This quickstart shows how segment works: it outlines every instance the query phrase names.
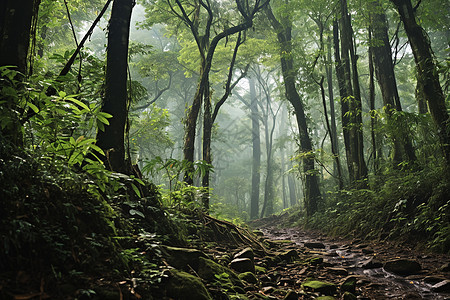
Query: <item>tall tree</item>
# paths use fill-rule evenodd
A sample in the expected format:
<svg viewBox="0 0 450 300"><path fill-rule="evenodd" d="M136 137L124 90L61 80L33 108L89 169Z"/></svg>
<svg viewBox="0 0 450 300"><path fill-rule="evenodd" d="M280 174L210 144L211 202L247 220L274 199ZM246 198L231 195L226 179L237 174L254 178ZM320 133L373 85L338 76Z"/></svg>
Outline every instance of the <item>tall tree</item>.
<svg viewBox="0 0 450 300"><path fill-rule="evenodd" d="M363 144L361 99L358 75L357 66L357 57L355 51L353 39L353 31L349 14L346 0L340 0L340 8L339 29L336 22L333 25L336 67L336 72L338 80L341 99L341 112L348 171L349 171L350 182L354 183L367 177L367 167L364 158Z"/></svg>
<svg viewBox="0 0 450 300"><path fill-rule="evenodd" d="M127 89L127 74L128 52L130 26L132 10L135 3L134 0L115 0L113 4L109 25L105 90L105 96L102 108L102 111L112 115L108 126L106 126L104 131L98 129L97 136L97 143L104 151L106 156L105 161L108 168L117 172L129 172L125 162L125 127L128 113L127 104L128 100Z"/></svg>
<svg viewBox="0 0 450 300"><path fill-rule="evenodd" d="M200 58L199 81L192 105L188 108L185 124L185 136L183 149L184 159L191 163L194 161L195 139L196 128L198 115L203 101L210 101L211 91L210 92L209 74L211 70L213 58L217 47L220 41L239 32L245 31L253 25L253 19L256 13L266 5L269 1L256 1L254 5L250 5L248 0L236 0L235 3L240 15L238 24L230 27L229 24L223 28L219 29L212 27L218 22L213 22L218 19L217 10L213 9L213 3L209 0L196 0L192 3L187 3L176 0L174 5L167 1L172 13L186 24L192 35L196 44ZM193 184L192 169L186 172L184 179L187 184ZM200 22L201 11L206 13L206 18ZM214 32L218 32L212 39L211 36ZM204 24L204 28L199 27ZM202 33L199 29L203 29Z"/></svg>
<svg viewBox="0 0 450 300"><path fill-rule="evenodd" d="M259 207L260 185L261 152L260 130L258 105L258 101L256 93L255 80L250 78L249 80L250 96L251 97L250 104L251 117L252 127L251 131L252 137L252 185L251 190L250 211L250 215L251 219L256 219L259 215Z"/></svg>
<svg viewBox="0 0 450 300"><path fill-rule="evenodd" d="M429 40L424 30L417 22L415 17L415 13L410 0L390 0L396 7L405 29L414 56L418 74L417 77L418 82L419 94L424 96L428 104L429 111L434 122L437 127L438 134L447 168L450 168L450 132L449 125L450 121L445 102L445 98L439 80L439 76L433 55Z"/></svg>
<svg viewBox="0 0 450 300"><path fill-rule="evenodd" d="M393 115L396 111L402 111L394 70L394 65L392 59L392 53L389 41L388 32L388 26L386 16L383 8L379 0L373 0L369 2L370 31L372 32L371 50L376 77L381 91L384 107L388 118L388 122L394 125L390 127L397 128L391 133L393 145L393 161L396 166L403 161L415 161L416 159L413 147L408 133L404 130L400 130L399 126L395 126Z"/></svg>
<svg viewBox="0 0 450 300"><path fill-rule="evenodd" d="M303 154L303 160L302 158L305 192L304 190L306 214L311 217L317 210L318 203L321 196L317 174L315 168L315 159L312 153L313 149L307 126L305 113L302 101L296 87L296 79L297 73L294 67L294 63L292 55L292 25L286 14L281 16L281 23L274 15L269 5L266 11L269 20L276 33L279 45L280 57L286 97L293 107L296 116L299 133L300 149Z"/></svg>
<svg viewBox="0 0 450 300"><path fill-rule="evenodd" d="M28 65L29 51L31 36L35 27L40 0L4 0L0 2L0 66L14 66L15 70L26 76L28 75ZM21 130L23 121L17 113L25 108L16 107L15 99L11 99L11 104L8 100L4 105L9 105L8 110L12 112L11 119L7 124L3 124L1 130L2 134L11 142L16 145L21 145L23 141ZM25 78L19 75L15 80L21 81ZM2 80L0 83L0 90L5 82Z"/></svg>

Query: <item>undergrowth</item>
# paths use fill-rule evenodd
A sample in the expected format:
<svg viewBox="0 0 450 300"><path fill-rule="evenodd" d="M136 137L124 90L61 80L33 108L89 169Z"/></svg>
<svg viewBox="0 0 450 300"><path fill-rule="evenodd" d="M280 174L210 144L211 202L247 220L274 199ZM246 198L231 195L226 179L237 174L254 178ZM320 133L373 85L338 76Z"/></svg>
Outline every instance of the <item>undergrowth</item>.
<svg viewBox="0 0 450 300"><path fill-rule="evenodd" d="M370 239L393 240L410 244L435 252L450 253L450 183L448 175L441 169L424 169L416 172L396 170L379 177L371 183L370 189L348 189L328 194L322 206L322 210L308 219L298 209L291 212L288 222L304 226L311 229L316 229L331 235L363 238Z"/></svg>

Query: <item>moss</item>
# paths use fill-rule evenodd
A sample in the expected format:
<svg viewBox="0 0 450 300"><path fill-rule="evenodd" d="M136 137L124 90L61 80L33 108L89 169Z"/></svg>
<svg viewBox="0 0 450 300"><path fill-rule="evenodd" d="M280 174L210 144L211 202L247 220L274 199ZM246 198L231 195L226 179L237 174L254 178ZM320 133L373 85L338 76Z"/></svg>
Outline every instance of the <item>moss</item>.
<svg viewBox="0 0 450 300"><path fill-rule="evenodd" d="M219 280L224 282L229 282L233 285L239 286L243 286L242 282L236 274L231 270L209 259L203 257L199 257L199 264L198 273L201 278L211 282L219 279ZM227 274L224 277L223 274Z"/></svg>
<svg viewBox="0 0 450 300"><path fill-rule="evenodd" d="M304 282L302 285L304 289L309 290L327 295L333 295L337 290L336 286L332 283L327 282L323 281L312 280Z"/></svg>
<svg viewBox="0 0 450 300"><path fill-rule="evenodd" d="M267 273L267 269L261 266L255 266L255 270L256 274L263 274Z"/></svg>
<svg viewBox="0 0 450 300"><path fill-rule="evenodd" d="M255 275L251 272L245 272L238 275L239 279L240 279L249 283L254 284L258 283L258 280Z"/></svg>
<svg viewBox="0 0 450 300"><path fill-rule="evenodd" d="M172 274L166 287L168 296L180 300L212 300L212 299L205 287L199 278L182 271L174 269L169 272Z"/></svg>

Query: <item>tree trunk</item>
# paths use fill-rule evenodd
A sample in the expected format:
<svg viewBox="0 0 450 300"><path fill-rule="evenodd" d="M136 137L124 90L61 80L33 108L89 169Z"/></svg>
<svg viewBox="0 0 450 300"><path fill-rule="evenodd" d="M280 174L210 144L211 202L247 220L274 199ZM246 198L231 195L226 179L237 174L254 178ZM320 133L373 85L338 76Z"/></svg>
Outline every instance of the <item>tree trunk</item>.
<svg viewBox="0 0 450 300"><path fill-rule="evenodd" d="M293 60L291 55L292 49L292 45L291 32L292 28L286 17L283 21L284 26L276 19L269 6L267 10L269 20L276 31L280 49L280 56L285 89L285 95L289 102L293 105L296 116L299 133L300 149L303 153L303 172L305 183L305 207L307 216L312 216L317 210L318 201L321 197L317 173L315 169L315 162L311 140L309 136L303 104L299 95L296 89L295 82L296 72L293 66Z"/></svg>
<svg viewBox="0 0 450 300"><path fill-rule="evenodd" d="M125 160L125 151L124 142L125 126L127 118L127 65L130 23L132 10L134 4L134 0L114 0L109 26L108 39L105 98L101 110L114 116L109 121L109 125L105 126L105 131L99 130L97 134L97 144L105 151L106 157L106 164L108 168L117 172L128 172Z"/></svg>
<svg viewBox="0 0 450 300"><path fill-rule="evenodd" d="M28 56L33 24L37 17L40 0L2 0L0 3L0 66L15 66L15 70L23 74L16 77L15 80L21 81L25 79L23 76L28 76ZM7 110L13 112L10 116L11 118L10 123L0 129L2 134L6 140L17 146L23 146L22 128L23 122L16 113L24 108L17 107L16 99L11 98L7 99L5 96L6 103L1 104L2 106L7 105ZM2 88L3 81L0 81L0 92Z"/></svg>
<svg viewBox="0 0 450 300"><path fill-rule="evenodd" d="M406 128L402 128L401 124L395 124L392 116L395 111L402 111L396 81L394 70L394 65L392 59L392 53L389 41L388 32L388 27L385 13L379 1L379 0L370 1L370 12L374 11L370 15L370 29L372 32L372 45L370 45L374 63L376 77L382 94L383 102L388 117L388 121L394 130L391 134L393 146L393 162L395 166L404 161L414 162L416 159L413 147L409 135L406 131Z"/></svg>
<svg viewBox="0 0 450 300"><path fill-rule="evenodd" d="M333 87L332 68L332 44L331 37L329 34L327 42L327 53L326 70L327 84L329 101L330 109L330 120L332 141L333 145L336 150L336 154L339 160L340 165L340 155L337 131L335 106L334 99ZM338 169L338 164L336 160L333 163L333 175L342 177L337 181L339 182L344 180L341 169Z"/></svg>
<svg viewBox="0 0 450 300"><path fill-rule="evenodd" d="M361 99L359 87L359 82L357 70L357 57L355 53L352 35L353 35L350 17L347 10L347 4L346 0L340 0L341 15L340 22L340 37L341 49L339 53L339 41L338 28L335 21L333 28L334 43L335 49L336 71L340 87L342 123L344 135L344 139L350 182L355 183L367 177L367 168L364 158L363 145L361 107Z"/></svg>
<svg viewBox="0 0 450 300"><path fill-rule="evenodd" d="M411 2L410 0L391 0L396 6L401 18L413 52L418 73L418 86L422 95L426 98L431 116L438 129L438 134L446 163L446 167L450 168L450 139L449 120L449 116L447 112L444 95L439 81L439 77L429 41L422 27L417 24Z"/></svg>
<svg viewBox="0 0 450 300"><path fill-rule="evenodd" d="M252 130L252 183L251 200L251 204L250 213L251 219L256 219L259 214L259 204L260 182L261 153L260 134L259 116L257 99L256 94L255 83L253 79L249 79L250 94L251 100L250 108L251 112Z"/></svg>

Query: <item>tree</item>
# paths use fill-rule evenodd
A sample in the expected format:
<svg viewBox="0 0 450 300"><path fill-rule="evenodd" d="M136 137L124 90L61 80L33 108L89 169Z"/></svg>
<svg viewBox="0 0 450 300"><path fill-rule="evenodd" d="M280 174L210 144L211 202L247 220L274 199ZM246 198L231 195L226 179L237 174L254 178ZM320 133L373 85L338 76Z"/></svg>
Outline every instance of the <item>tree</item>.
<svg viewBox="0 0 450 300"><path fill-rule="evenodd" d="M268 18L277 35L283 79L284 79L285 94L287 99L292 104L296 116L299 133L300 149L302 153L303 172L305 180L305 206L307 215L312 216L317 210L317 206L318 202L321 197L317 174L315 168L315 162L312 144L309 134L304 110L302 101L299 94L296 89L296 72L293 66L292 47L292 25L285 14L281 19L281 23L274 15L270 6L266 10Z"/></svg>
<svg viewBox="0 0 450 300"><path fill-rule="evenodd" d="M439 77L429 41L423 28L417 23L412 5L410 0L391 0L397 9L412 49L418 73L417 77L418 83L419 93L425 97L428 104L429 111L437 129L447 169L450 167L450 134L449 125L450 121L445 102L445 98L440 84Z"/></svg>
<svg viewBox="0 0 450 300"><path fill-rule="evenodd" d="M40 0L20 0L16 1L10 0L5 0L0 2L0 66L13 66L20 74L13 79L20 81L24 80L29 74L29 66L28 62L31 36L34 32L36 28L37 17ZM23 113L24 107L18 107L13 98L6 102L7 109L13 113L8 123L1 126L1 133L12 143L19 146L23 144L21 127L26 120L15 112L20 112L22 116L27 115ZM1 80L0 83L0 89L7 85L6 81Z"/></svg>
<svg viewBox="0 0 450 300"><path fill-rule="evenodd" d="M105 163L108 168L117 172L129 172L131 166L126 166L125 159L125 126L128 112L127 73L129 35L131 15L134 4L134 0L115 0L113 4L109 26L105 90L105 97L102 108L102 111L112 115L108 126L105 126L104 131L99 129L97 133L97 145L103 149L105 153Z"/></svg>
<svg viewBox="0 0 450 300"><path fill-rule="evenodd" d="M388 117L388 122L392 125L391 128L395 128L391 134L393 146L393 160L395 167L404 160L414 162L416 159L413 147L408 133L401 129L401 124L395 123L393 116L394 112L401 112L402 109L398 92L396 79L394 71L394 65L392 59L392 53L389 41L388 32L388 27L385 12L379 0L374 0L369 3L369 12L371 37L372 39L370 43L371 51L376 76L381 92L383 100L384 108Z"/></svg>
<svg viewBox="0 0 450 300"><path fill-rule="evenodd" d="M346 0L340 0L340 8L339 29L336 21L333 26L333 36L335 51L336 71L341 99L341 113L345 147L350 181L354 183L367 177L367 167L365 163L363 147L361 95L360 91L357 67L357 57L355 53L353 38L353 31L349 14Z"/></svg>
<svg viewBox="0 0 450 300"><path fill-rule="evenodd" d="M251 129L252 143L252 184L251 188L250 213L250 218L255 219L259 216L259 204L260 182L261 155L260 128L259 119L258 102L255 85L255 81L249 78L250 95L251 99L250 103L251 119L252 125Z"/></svg>

